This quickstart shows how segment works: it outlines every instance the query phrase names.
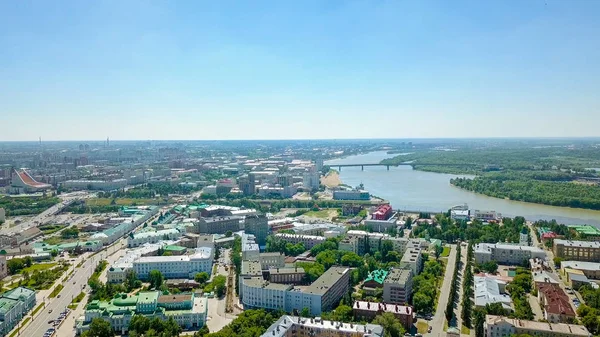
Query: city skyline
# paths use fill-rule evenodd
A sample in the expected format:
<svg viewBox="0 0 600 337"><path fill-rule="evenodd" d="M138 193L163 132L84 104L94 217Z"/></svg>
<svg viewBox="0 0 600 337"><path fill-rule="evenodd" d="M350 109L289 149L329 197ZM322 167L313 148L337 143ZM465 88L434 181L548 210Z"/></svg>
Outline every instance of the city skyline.
<svg viewBox="0 0 600 337"><path fill-rule="evenodd" d="M600 102L595 93L600 75L599 23L594 16L600 8L600 2L541 0L525 2L428 1L399 3L343 2L260 3L253 4L178 2L100 2L85 4L74 1L55 3L0 3L0 113L4 127L0 141L105 140L183 140L356 139L530 137L599 137L596 126L600 121Z"/></svg>

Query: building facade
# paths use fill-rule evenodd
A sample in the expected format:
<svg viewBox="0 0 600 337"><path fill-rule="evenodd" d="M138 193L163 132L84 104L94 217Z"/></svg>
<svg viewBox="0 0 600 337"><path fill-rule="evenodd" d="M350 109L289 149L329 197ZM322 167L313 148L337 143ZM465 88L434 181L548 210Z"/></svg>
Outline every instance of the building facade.
<svg viewBox="0 0 600 337"><path fill-rule="evenodd" d="M551 323L514 319L501 316L486 315L484 326L484 336L489 337L508 337L517 334L525 334L538 337L567 337L571 336L582 337L591 337L590 333L583 325L579 325L559 323Z"/></svg>
<svg viewBox="0 0 600 337"><path fill-rule="evenodd" d="M385 303L400 304L405 304L410 302L412 290L412 284L413 272L409 269L391 269L383 284L383 300Z"/></svg>
<svg viewBox="0 0 600 337"><path fill-rule="evenodd" d="M363 324L346 323L333 321L323 320L319 317L315 318L306 318L302 317L285 315L280 318L273 324L266 331L261 337L298 337L302 336L321 337L384 337L384 332L383 327L379 325L369 324L361 325Z"/></svg>
<svg viewBox="0 0 600 337"><path fill-rule="evenodd" d="M188 256L149 256L141 257L133 262L133 269L141 280L145 280L149 278L149 273L153 270L159 270L166 279L179 278L194 278L195 274L201 272L206 272L210 275L212 272L212 268L214 253L210 248L203 247L196 249L195 254Z"/></svg>
<svg viewBox="0 0 600 337"><path fill-rule="evenodd" d="M566 260L587 261L592 262L596 262L600 261L600 242L584 241L576 241L559 239L555 239L553 242L553 251L555 256Z"/></svg>
<svg viewBox="0 0 600 337"><path fill-rule="evenodd" d="M500 243L495 244L481 243L474 246L474 256L477 264L482 264L491 261L495 261L501 264L508 264L519 265L531 259L538 258L544 260L546 256L545 252L541 249L537 247Z"/></svg>

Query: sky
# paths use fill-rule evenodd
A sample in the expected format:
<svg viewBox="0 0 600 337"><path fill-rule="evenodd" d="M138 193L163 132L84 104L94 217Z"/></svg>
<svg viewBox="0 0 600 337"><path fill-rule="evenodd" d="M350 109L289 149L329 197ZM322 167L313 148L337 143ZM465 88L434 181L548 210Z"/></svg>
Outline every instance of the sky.
<svg viewBox="0 0 600 337"><path fill-rule="evenodd" d="M398 1L184 1L101 1L55 1L0 1L0 141L33 140L100 140L109 137L114 140L285 139L501 137L600 137L600 0Z"/></svg>

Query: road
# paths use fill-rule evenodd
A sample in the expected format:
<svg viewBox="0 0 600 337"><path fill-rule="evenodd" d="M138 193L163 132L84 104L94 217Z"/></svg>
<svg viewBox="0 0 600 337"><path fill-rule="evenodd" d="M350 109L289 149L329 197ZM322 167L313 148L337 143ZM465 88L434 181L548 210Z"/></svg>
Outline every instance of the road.
<svg viewBox="0 0 600 337"><path fill-rule="evenodd" d="M79 268L75 268L75 272L70 279L63 283L64 287L60 293L60 298L47 298L47 296L39 293L38 304L45 300L45 308L39 311L28 326L22 330L20 334L29 337L42 337L48 328L52 327L47 321L57 319L61 311L65 310L72 301L83 289L84 285L86 286L89 278L100 261L104 259L109 255L113 254L122 248L125 239L121 239L115 244L95 255L91 257L89 253L82 256L74 262L75 267L82 259L84 262ZM70 314L62 325L69 324L73 325L75 319ZM64 279L63 275L59 280ZM69 271L64 274L68 275ZM48 310L52 310L51 314Z"/></svg>
<svg viewBox="0 0 600 337"><path fill-rule="evenodd" d="M448 259L442 286L435 314L429 325L432 326L432 332L425 335L439 337L445 336L445 332L443 330L445 318L445 311L448 301L449 294L451 287L452 279L456 265L456 256L457 250L456 245L449 245L451 250Z"/></svg>

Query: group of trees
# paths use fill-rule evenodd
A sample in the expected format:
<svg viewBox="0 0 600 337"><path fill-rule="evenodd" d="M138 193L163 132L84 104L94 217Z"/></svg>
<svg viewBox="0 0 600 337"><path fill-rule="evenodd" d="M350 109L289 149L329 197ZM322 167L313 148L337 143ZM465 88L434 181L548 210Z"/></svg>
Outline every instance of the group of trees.
<svg viewBox="0 0 600 337"><path fill-rule="evenodd" d="M517 174L497 173L486 175L476 177L472 179L466 178L457 178L451 180L451 184L467 190L486 195L499 198L558 206L581 208L600 210L600 190L597 186L561 180L553 181L533 179L519 173Z"/></svg>
<svg viewBox="0 0 600 337"><path fill-rule="evenodd" d="M532 288L532 276L530 270L523 268L517 268L516 275L511 283L506 288L510 295L514 305L515 311L511 314L512 318L531 320L535 318L528 300L527 293L531 292Z"/></svg>
<svg viewBox="0 0 600 337"><path fill-rule="evenodd" d="M296 256L301 254L306 251L306 247L305 247L304 243L300 243L294 244L288 242L282 239L272 235L267 237L266 244L266 252L280 252L288 256Z"/></svg>
<svg viewBox="0 0 600 337"><path fill-rule="evenodd" d="M600 289L592 289L589 285L585 285L577 289L582 296L585 302L585 304L580 305L577 311L578 316L581 317L581 322L588 330L592 335L596 335L600 334Z"/></svg>
<svg viewBox="0 0 600 337"><path fill-rule="evenodd" d="M467 261L463 278L463 295L461 304L462 308L461 312L462 324L470 329L472 326L472 307L473 303L471 299L473 295L473 290L474 280L472 268L473 260L473 243L469 242L467 250Z"/></svg>
<svg viewBox="0 0 600 337"><path fill-rule="evenodd" d="M127 291L128 292L130 292L134 290L142 287L142 282L138 278L136 272L132 270L127 270L124 284Z"/></svg>
<svg viewBox="0 0 600 337"><path fill-rule="evenodd" d="M440 261L436 260L427 261L428 257L426 254L423 254L423 260L425 260L424 267L421 273L413 278L413 286L412 290L413 296L413 306L418 313L425 314L431 314L435 309L435 304L439 291L440 286L439 281L443 278L444 272L444 266Z"/></svg>
<svg viewBox="0 0 600 337"><path fill-rule="evenodd" d="M195 333L193 337L229 337L233 336L242 337L260 337L284 312L268 312L264 310L250 310L246 310L239 315L231 322L218 332L210 333L209 334L208 329L204 328Z"/></svg>
<svg viewBox="0 0 600 337"><path fill-rule="evenodd" d="M160 196L167 196L170 194L186 195L194 192L200 190L200 187L194 187L186 185L172 184L169 182L154 182L141 185L134 188L125 190L123 189L117 191L105 192L98 192L98 198L109 198L113 199L118 198L145 199L151 199Z"/></svg>
<svg viewBox="0 0 600 337"><path fill-rule="evenodd" d="M455 317L454 309L454 305L457 300L459 283L458 280L458 273L460 269L461 261L461 245L457 245L457 253L454 272L453 274L451 286L447 306L445 310L445 315L448 322L451 322Z"/></svg>
<svg viewBox="0 0 600 337"><path fill-rule="evenodd" d="M9 260L7 260L7 267L10 274L13 275L18 273L25 268L27 268L31 266L33 262L33 261L32 257L28 256L27 256L23 258L13 258Z"/></svg>
<svg viewBox="0 0 600 337"><path fill-rule="evenodd" d="M214 291L218 297L221 297L225 295L226 291L226 283L227 279L226 276L222 275L216 275L215 277L214 275L212 282L206 284L203 290L205 292L212 292Z"/></svg>
<svg viewBox="0 0 600 337"><path fill-rule="evenodd" d="M73 226L63 230L60 234L63 239L69 239L78 238L80 232L78 228L74 226Z"/></svg>
<svg viewBox="0 0 600 337"><path fill-rule="evenodd" d="M178 337L182 331L181 326L171 317L167 320L162 320L157 317L151 319L142 315L134 315L131 320L129 326L129 337Z"/></svg>
<svg viewBox="0 0 600 337"><path fill-rule="evenodd" d="M50 288L54 281L60 277L69 267L66 264L57 266L51 269L41 270L34 270L31 274L26 271L22 271L23 277L20 282L21 285L24 285L34 289L46 289Z"/></svg>
<svg viewBox="0 0 600 337"><path fill-rule="evenodd" d="M451 243L455 243L459 240L463 241L492 243L503 242L519 242L519 236L525 225L525 220L523 217L507 218L502 219L502 224L493 223L484 224L481 221L475 220L469 223L465 221L456 221L451 219L448 214L439 214L435 216L433 224L421 224L413 229L411 235L414 237L431 238L438 239Z"/></svg>
<svg viewBox="0 0 600 337"><path fill-rule="evenodd" d="M482 271L491 274L496 274L498 270L498 264L497 262L492 260L493 261L488 261L475 267L476 271L474 272Z"/></svg>
<svg viewBox="0 0 600 337"><path fill-rule="evenodd" d="M56 197L45 196L33 197L21 197L15 198L7 196L0 197L0 208L4 208L7 216L31 215L40 213L60 202L60 199Z"/></svg>

